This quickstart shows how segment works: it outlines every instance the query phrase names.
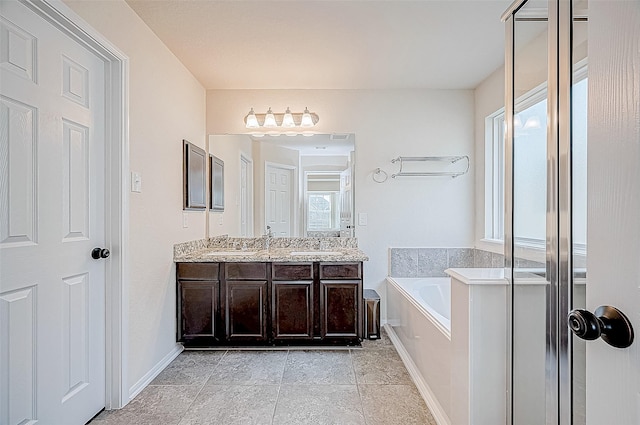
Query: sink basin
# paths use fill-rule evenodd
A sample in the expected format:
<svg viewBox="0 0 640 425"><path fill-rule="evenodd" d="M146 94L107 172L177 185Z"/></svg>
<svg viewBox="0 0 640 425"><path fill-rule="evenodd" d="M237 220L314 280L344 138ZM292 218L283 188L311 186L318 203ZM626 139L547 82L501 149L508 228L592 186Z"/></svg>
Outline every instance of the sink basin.
<svg viewBox="0 0 640 425"><path fill-rule="evenodd" d="M297 256L308 256L327 255L341 255L344 253L337 251L295 251L290 253L292 254L290 255Z"/></svg>
<svg viewBox="0 0 640 425"><path fill-rule="evenodd" d="M205 255L212 256L250 256L256 254L256 251L245 251L237 250L235 251L216 251L208 253Z"/></svg>

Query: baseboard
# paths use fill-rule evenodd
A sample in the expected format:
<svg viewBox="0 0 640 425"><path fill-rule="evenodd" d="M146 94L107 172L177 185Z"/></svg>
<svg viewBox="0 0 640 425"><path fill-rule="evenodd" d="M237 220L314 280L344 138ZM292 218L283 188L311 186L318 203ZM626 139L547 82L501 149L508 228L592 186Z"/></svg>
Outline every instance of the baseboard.
<svg viewBox="0 0 640 425"><path fill-rule="evenodd" d="M384 324L384 328L391 341L395 347L423 399L430 410L435 420L438 425L451 425L450 420L430 388L419 371L417 367L392 327L388 324Z"/></svg>
<svg viewBox="0 0 640 425"><path fill-rule="evenodd" d="M129 401L133 400L136 396L158 376L184 349L182 345L176 343L176 346L155 365L138 381L129 389Z"/></svg>

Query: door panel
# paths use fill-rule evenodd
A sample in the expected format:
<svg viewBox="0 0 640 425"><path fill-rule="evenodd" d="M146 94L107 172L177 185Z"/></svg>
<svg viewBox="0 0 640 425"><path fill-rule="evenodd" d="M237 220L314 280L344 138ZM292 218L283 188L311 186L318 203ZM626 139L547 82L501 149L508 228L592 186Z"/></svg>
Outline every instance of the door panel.
<svg viewBox="0 0 640 425"><path fill-rule="evenodd" d="M636 332L636 340L630 348L620 349L609 346L600 339L586 343L587 372L586 376L587 424L634 425L640 423L640 344L637 339L640 331L640 269L638 265L640 257L640 168L638 164L640 157L640 57L640 6L637 1L623 1L617 2L589 1L589 78L587 167L588 205L587 223L588 271L588 283L586 293L586 307L590 312L601 305L611 305L618 308L628 316Z"/></svg>
<svg viewBox="0 0 640 425"><path fill-rule="evenodd" d="M11 424L35 420L43 424L83 424L105 406L105 259L93 260L90 254L93 247L105 247L104 214L104 133L105 100L104 62L69 38L18 1L0 1L0 80L0 315L0 376L16 377L0 381L0 422Z"/></svg>
<svg viewBox="0 0 640 425"><path fill-rule="evenodd" d="M227 281L226 286L226 312L227 336L230 341L240 340L251 341L263 341L267 339L267 323L268 319L267 310L267 281Z"/></svg>
<svg viewBox="0 0 640 425"><path fill-rule="evenodd" d="M272 313L274 338L278 339L297 338L295 339L306 338L311 339L313 336L313 281L274 281L272 295Z"/></svg>
<svg viewBox="0 0 640 425"><path fill-rule="evenodd" d="M358 302L360 281L330 281L320 280L320 297L321 333L323 338L340 337L358 337L359 333L359 315Z"/></svg>

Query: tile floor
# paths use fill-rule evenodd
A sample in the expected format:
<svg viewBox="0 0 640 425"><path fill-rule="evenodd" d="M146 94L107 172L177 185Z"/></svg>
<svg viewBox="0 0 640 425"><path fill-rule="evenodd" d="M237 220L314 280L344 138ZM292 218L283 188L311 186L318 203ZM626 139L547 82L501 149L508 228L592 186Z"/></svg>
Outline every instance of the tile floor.
<svg viewBox="0 0 640 425"><path fill-rule="evenodd" d="M184 351L139 395L122 410L103 412L91 421L91 425L232 425L269 424L278 425L329 424L404 425L413 424L436 425L435 421L418 392L395 349L385 334L382 339L375 341L363 341L363 348L338 350L284 350L236 351Z"/></svg>

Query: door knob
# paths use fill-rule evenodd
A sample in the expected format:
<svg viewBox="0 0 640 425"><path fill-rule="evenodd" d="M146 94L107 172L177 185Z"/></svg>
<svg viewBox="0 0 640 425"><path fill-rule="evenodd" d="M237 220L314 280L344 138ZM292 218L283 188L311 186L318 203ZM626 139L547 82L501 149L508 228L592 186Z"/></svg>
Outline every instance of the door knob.
<svg viewBox="0 0 640 425"><path fill-rule="evenodd" d="M92 250L91 255L93 259L108 258L110 254L109 250L105 248L97 248L97 247Z"/></svg>
<svg viewBox="0 0 640 425"><path fill-rule="evenodd" d="M568 316L568 326L576 336L586 340L594 340L600 337L607 343L613 347L622 348L628 347L633 343L634 337L633 329L630 321L622 312L614 307L608 306L600 306L592 313L586 310L580 309L575 309L570 312Z"/></svg>

